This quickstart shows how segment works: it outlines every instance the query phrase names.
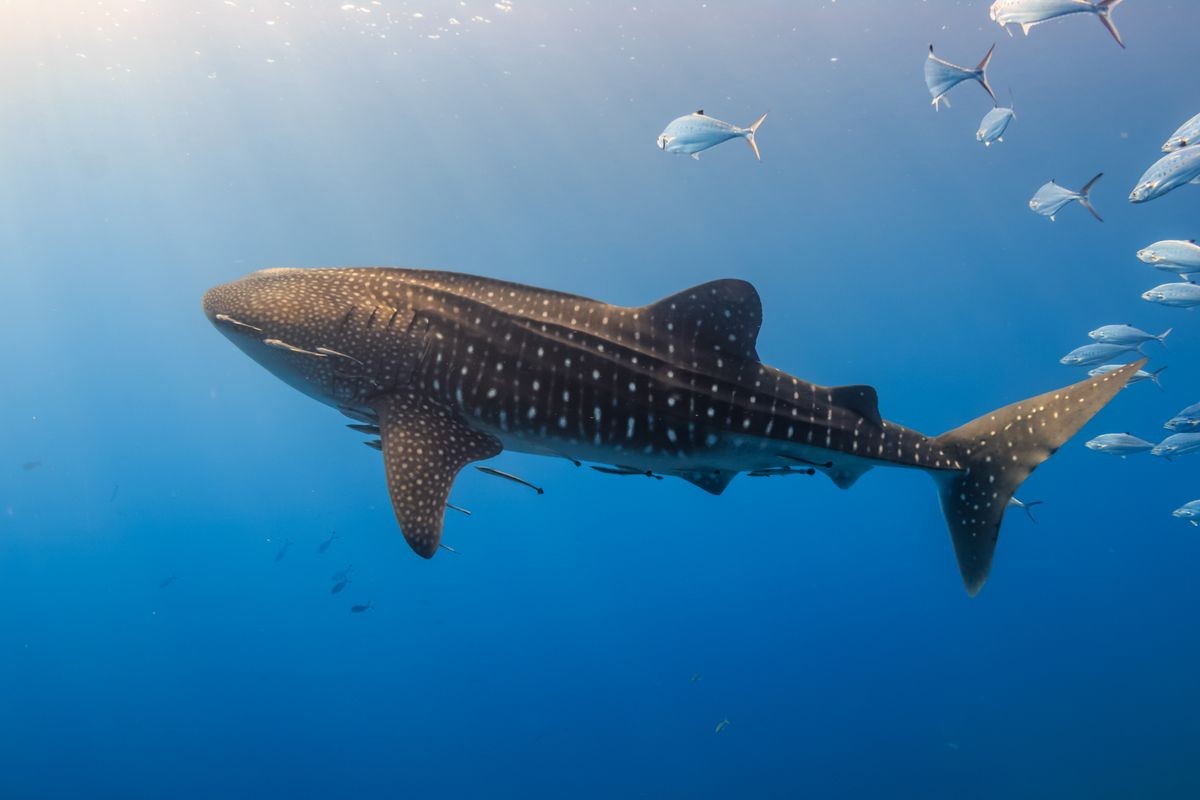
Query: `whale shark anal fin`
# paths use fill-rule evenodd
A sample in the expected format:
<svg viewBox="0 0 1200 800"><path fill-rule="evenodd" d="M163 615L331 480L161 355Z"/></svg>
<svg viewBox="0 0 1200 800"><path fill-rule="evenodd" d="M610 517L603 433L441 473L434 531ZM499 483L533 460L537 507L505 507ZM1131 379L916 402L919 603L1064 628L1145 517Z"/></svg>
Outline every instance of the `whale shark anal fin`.
<svg viewBox="0 0 1200 800"><path fill-rule="evenodd" d="M462 468L471 462L494 457L503 450L501 443L492 435L471 429L457 414L413 392L399 392L378 397L371 403L378 413L388 489L397 521L408 544L419 555L429 559L438 550L446 505L454 479Z"/></svg>

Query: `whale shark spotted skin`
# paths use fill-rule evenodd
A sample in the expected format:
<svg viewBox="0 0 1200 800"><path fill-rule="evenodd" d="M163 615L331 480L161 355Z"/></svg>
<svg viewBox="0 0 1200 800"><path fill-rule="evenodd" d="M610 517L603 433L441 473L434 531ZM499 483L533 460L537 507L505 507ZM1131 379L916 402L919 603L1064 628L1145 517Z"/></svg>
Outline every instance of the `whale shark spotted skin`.
<svg viewBox="0 0 1200 800"><path fill-rule="evenodd" d="M1019 484L1121 389L1145 360L993 412L936 438L880 418L875 389L865 385L828 387L810 383L761 363L755 347L763 315L757 291L743 280L717 280L639 307L621 307L574 295L464 274L392 268L268 269L207 291L202 305L210 321L242 350L290 385L378 433L394 515L412 550L427 558L438 552L446 503L455 477L466 464L496 456L504 449L615 465L625 474L671 475L718 495L739 472L774 474L790 467L816 468L845 488L874 466L914 467L934 476L966 588L975 595L988 575L1003 512Z"/></svg>

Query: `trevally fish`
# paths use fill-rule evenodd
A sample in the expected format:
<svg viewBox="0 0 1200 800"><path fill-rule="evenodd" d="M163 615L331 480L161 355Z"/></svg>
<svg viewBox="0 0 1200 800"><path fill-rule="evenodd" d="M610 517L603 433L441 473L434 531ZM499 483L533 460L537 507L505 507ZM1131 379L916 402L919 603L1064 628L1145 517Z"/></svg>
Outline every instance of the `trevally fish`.
<svg viewBox="0 0 1200 800"><path fill-rule="evenodd" d="M1192 240L1163 240L1154 243L1138 251L1136 256L1143 262L1152 265L1159 269L1178 273L1185 276L1191 273L1200 273L1200 247Z"/></svg>
<svg viewBox="0 0 1200 800"><path fill-rule="evenodd" d="M1200 286L1185 282L1174 282L1160 285L1141 294L1142 299L1162 305L1175 307L1192 308L1200 304Z"/></svg>
<svg viewBox="0 0 1200 800"><path fill-rule="evenodd" d="M1122 324L1104 325L1090 332L1088 336L1095 341L1104 343L1126 345L1135 347L1152 340L1165 344L1165 338L1172 332L1173 328L1169 328L1161 334L1156 335L1148 333L1130 325Z"/></svg>
<svg viewBox="0 0 1200 800"><path fill-rule="evenodd" d="M1164 366L1151 372L1139 369L1129 381L1127 386L1140 381L1149 380L1160 388L1163 388L1158 376L1168 367ZM1116 370L1124 367L1124 364L1106 364L1088 371L1088 375L1094 377L1104 375Z"/></svg>
<svg viewBox="0 0 1200 800"><path fill-rule="evenodd" d="M1192 526L1200 526L1196 519L1200 517L1200 500L1194 500L1185 504L1171 513L1175 518L1187 520Z"/></svg>
<svg viewBox="0 0 1200 800"><path fill-rule="evenodd" d="M1200 145L1192 145L1171 152L1158 159L1141 177L1129 195L1130 202L1136 203L1146 202L1158 198L1183 185L1200 183Z"/></svg>
<svg viewBox="0 0 1200 800"><path fill-rule="evenodd" d="M458 473L467 465L496 457L505 450L605 464L682 479L715 496L740 474L803 464L817 469L845 489L875 467L895 466L924 471L934 478L965 587L974 596L988 575L1008 500L1033 470L1053 454L1112 399L1144 361L997 409L946 433L931 437L880 416L876 390L868 385L821 386L763 364L755 345L763 319L761 299L751 283L730 279L712 281L643 305L623 307L563 292L477 276L437 271L382 268L269 269L212 289L204 295L203 310L212 324L243 351L290 385L337 410L378 425L385 483L400 530L415 553L427 559L438 553L447 501ZM646 534L635 520L624 539Z"/></svg>
<svg viewBox="0 0 1200 800"><path fill-rule="evenodd" d="M995 45L991 47L979 64L973 69L956 65L937 57L934 53L933 45L930 44L924 70L927 87L933 99L932 103L937 111L940 103L945 103L948 108L950 104L945 95L954 87L965 80L976 80L987 92L995 104L998 102L994 93L987 80L986 70L992 57Z"/></svg>
<svg viewBox="0 0 1200 800"><path fill-rule="evenodd" d="M1163 427L1169 430L1184 432L1195 431L1200 430L1200 403L1196 403L1182 410L1177 414L1165 423Z"/></svg>
<svg viewBox="0 0 1200 800"><path fill-rule="evenodd" d="M1007 29L1010 24L1019 24L1026 36L1031 28L1046 21L1078 13L1091 13L1097 17L1121 47L1125 47L1121 37L1110 16L1112 11L1122 0L996 0L989 9L991 19Z"/></svg>
<svg viewBox="0 0 1200 800"><path fill-rule="evenodd" d="M1039 214L1045 216L1053 222L1060 210L1072 201L1077 201L1082 205L1099 221L1104 222L1092 205L1090 199L1090 190L1104 173L1099 173L1094 177L1078 192L1062 187L1052 180L1043 185L1029 202L1030 209Z"/></svg>
<svg viewBox="0 0 1200 800"><path fill-rule="evenodd" d="M762 160L756 143L755 136L757 130L767 115L766 112L748 127L742 128L706 115L701 108L694 113L677 118L668 124L657 140L657 146L665 152L690 155L695 159L699 160L699 153L734 138L744 138L752 149L757 159Z"/></svg>
<svg viewBox="0 0 1200 800"><path fill-rule="evenodd" d="M1010 99L1010 107L1006 108L997 106L985 114L976 133L976 139L989 147L994 142L1003 142L1003 136L1009 125L1015 118L1015 108Z"/></svg>
<svg viewBox="0 0 1200 800"><path fill-rule="evenodd" d="M1162 146L1162 152L1170 152L1197 143L1200 139L1200 114L1196 114L1182 125L1170 136Z"/></svg>
<svg viewBox="0 0 1200 800"><path fill-rule="evenodd" d="M1189 454L1200 450L1200 432L1174 433L1167 437L1152 449L1151 454L1169 459L1173 457Z"/></svg>
<svg viewBox="0 0 1200 800"><path fill-rule="evenodd" d="M1061 364L1069 366L1090 366L1108 361L1112 358L1139 349L1135 346L1103 343L1093 343L1078 347L1060 359Z"/></svg>
<svg viewBox="0 0 1200 800"><path fill-rule="evenodd" d="M1087 442L1085 446L1091 450L1119 456L1123 458L1127 455L1150 451L1155 448L1155 444L1128 433L1110 433L1100 435Z"/></svg>

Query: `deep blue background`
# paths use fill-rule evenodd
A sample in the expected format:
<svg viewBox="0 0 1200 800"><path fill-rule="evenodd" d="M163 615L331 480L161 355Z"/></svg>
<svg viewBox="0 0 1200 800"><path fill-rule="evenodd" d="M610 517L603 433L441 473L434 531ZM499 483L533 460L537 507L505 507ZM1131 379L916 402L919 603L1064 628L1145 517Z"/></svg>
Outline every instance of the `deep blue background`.
<svg viewBox="0 0 1200 800"><path fill-rule="evenodd" d="M1191 64L1200 12L1191 2L1132 2L1115 11L1128 51L1083 15L1010 38L987 18L987 2L568 3L366 3L369 13L334 2L82 2L5 4L0 53L0 322L5 366L0 403L0 789L2 797L1083 797L1196 797L1200 792L1197 532L1169 512L1200 495L1199 460L1115 459L1083 449L1088 436L1125 429L1156 440L1163 420L1200 397L1200 324L1192 312L1148 306L1137 295L1168 277L1133 258L1150 241L1200 235L1200 188L1134 207L1124 197L1172 129L1200 109ZM410 553L392 520L379 461L336 413L285 387L210 328L198 309L205 288L264 266L353 265L453 268L637 305L716 276L749 278L764 297L763 359L812 382L875 384L885 416L933 433L1082 375L1056 362L1095 326L1118 321L1177 332L1155 353L1166 387L1132 386L1022 488L1020 497L1043 500L1036 525L1016 512L1005 523L990 582L976 600L964 595L931 481L916 472L874 470L846 493L822 478L739 479L718 499L682 482L607 477L557 461L505 454L493 463L548 487L544 497L468 469L452 494L474 517L449 516L445 539L460 551L425 562ZM934 113L921 77L928 42L949 60L971 65L997 40L990 78L1003 98L1012 87L1018 116L1003 144L984 150L973 134L990 101L976 85L953 90L953 108ZM771 109L760 132L761 164L737 141L692 160L660 153L653 140L670 118L698 109L742 125ZM1051 225L1025 202L1050 177L1075 188L1103 169L1094 197L1103 226L1072 205ZM351 563L354 582L333 596L331 574ZM334 530L341 536L323 557L314 548Z"/></svg>

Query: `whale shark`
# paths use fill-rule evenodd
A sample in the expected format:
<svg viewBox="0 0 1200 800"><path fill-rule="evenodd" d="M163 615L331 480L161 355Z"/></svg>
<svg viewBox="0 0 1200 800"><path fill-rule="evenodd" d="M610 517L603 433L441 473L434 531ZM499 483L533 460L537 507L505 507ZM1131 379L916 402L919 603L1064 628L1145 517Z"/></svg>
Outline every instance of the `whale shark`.
<svg viewBox="0 0 1200 800"><path fill-rule="evenodd" d="M1004 407L935 437L882 418L875 389L867 385L821 386L762 363L755 343L763 320L760 298L750 283L728 278L698 285L644 306L620 307L576 295L466 274L410 268L269 268L208 290L201 304L208 319L242 351L294 388L344 413L358 430L377 435L393 511L404 537L415 552L428 559L438 552L451 485L463 467L510 450L612 466L611 473L675 476L719 495L738 473L772 475L798 469L823 473L845 489L875 466L921 469L934 479L964 585L975 596L988 577L1005 509L1023 481L1120 391L1146 359Z"/></svg>

